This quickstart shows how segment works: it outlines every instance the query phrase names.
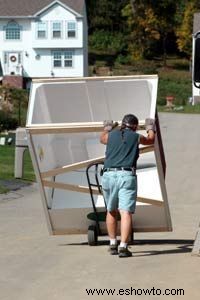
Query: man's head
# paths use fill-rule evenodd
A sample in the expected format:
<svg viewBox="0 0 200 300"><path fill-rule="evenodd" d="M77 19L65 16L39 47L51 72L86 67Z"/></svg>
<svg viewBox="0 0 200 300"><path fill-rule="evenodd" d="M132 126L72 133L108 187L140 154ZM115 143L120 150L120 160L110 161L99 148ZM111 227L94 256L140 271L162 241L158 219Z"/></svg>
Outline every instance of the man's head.
<svg viewBox="0 0 200 300"><path fill-rule="evenodd" d="M128 128L133 129L131 130L136 130L139 122L137 117L135 115L131 114L128 114L124 116L122 120L122 125L121 127L122 129L127 127Z"/></svg>

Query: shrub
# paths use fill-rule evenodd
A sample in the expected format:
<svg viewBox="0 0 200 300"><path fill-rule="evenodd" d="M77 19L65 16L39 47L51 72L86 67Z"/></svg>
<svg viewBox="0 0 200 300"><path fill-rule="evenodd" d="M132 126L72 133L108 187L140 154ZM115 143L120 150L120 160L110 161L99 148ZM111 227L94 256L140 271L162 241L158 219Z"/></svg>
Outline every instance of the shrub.
<svg viewBox="0 0 200 300"><path fill-rule="evenodd" d="M89 47L94 50L98 50L104 52L118 53L123 51L124 50L126 45L123 34L119 32L110 32L102 30L97 30L90 36L89 37Z"/></svg>
<svg viewBox="0 0 200 300"><path fill-rule="evenodd" d="M115 66L117 67L119 65L126 65L130 63L131 61L130 56L127 55L125 56L121 54L119 54L116 59L115 62Z"/></svg>
<svg viewBox="0 0 200 300"><path fill-rule="evenodd" d="M159 106L164 104L164 99L166 99L166 96L170 95L174 96L174 100L173 104L178 106L183 105L185 105L189 96L191 96L191 89L192 87L191 80L188 75L188 79L184 79L184 77L179 73L175 75L179 75L179 77L174 75L172 71L168 77L166 74L163 76L159 76L158 95L158 102Z"/></svg>
<svg viewBox="0 0 200 300"><path fill-rule="evenodd" d="M10 121L10 126L14 126L15 121L14 121L16 117L18 120L18 125L22 127L25 123L26 119L26 113L28 102L28 92L25 90L12 87L8 85L4 85L0 87L1 104L2 110L6 113L6 117L7 117L14 120ZM11 114L12 112L12 116L11 118ZM4 118L3 115L2 118Z"/></svg>
<svg viewBox="0 0 200 300"><path fill-rule="evenodd" d="M3 112L5 111L0 111L0 131L8 130L12 130L17 128L18 126L18 121L15 117L14 119L10 114Z"/></svg>

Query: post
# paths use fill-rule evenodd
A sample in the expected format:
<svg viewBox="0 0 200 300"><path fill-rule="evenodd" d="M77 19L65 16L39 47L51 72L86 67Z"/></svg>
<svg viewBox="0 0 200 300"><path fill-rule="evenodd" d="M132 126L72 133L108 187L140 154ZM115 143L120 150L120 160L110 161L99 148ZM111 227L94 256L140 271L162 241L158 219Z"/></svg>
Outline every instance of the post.
<svg viewBox="0 0 200 300"><path fill-rule="evenodd" d="M174 103L174 96L166 96L166 107L170 109L172 109L174 106L173 101Z"/></svg>
<svg viewBox="0 0 200 300"><path fill-rule="evenodd" d="M23 176L24 155L24 152L28 147L27 139L26 134L25 128L17 128L16 133L15 151L15 167L14 172L15 178L22 178Z"/></svg>

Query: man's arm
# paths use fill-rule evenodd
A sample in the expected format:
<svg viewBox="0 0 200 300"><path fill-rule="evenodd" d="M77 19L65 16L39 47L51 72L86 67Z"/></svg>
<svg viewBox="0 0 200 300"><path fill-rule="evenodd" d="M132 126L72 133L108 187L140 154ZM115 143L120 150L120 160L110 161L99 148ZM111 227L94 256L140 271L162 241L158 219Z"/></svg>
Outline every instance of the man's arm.
<svg viewBox="0 0 200 300"><path fill-rule="evenodd" d="M100 136L100 141L101 143L106 145L108 141L108 131L103 131Z"/></svg>
<svg viewBox="0 0 200 300"><path fill-rule="evenodd" d="M114 128L118 126L118 122L113 122L113 120L107 120L103 122L104 127L104 131L101 133L100 137L100 141L101 143L106 145L108 141L108 135L110 131Z"/></svg>
<svg viewBox="0 0 200 300"><path fill-rule="evenodd" d="M155 138L155 134L153 130L149 130L146 137L142 135L140 135L139 143L145 145L150 145L154 143Z"/></svg>
<svg viewBox="0 0 200 300"><path fill-rule="evenodd" d="M139 143L143 144L144 145L150 145L154 143L155 137L155 123L154 119L147 118L145 121L145 125L147 133L147 136L146 137L142 135L140 135Z"/></svg>

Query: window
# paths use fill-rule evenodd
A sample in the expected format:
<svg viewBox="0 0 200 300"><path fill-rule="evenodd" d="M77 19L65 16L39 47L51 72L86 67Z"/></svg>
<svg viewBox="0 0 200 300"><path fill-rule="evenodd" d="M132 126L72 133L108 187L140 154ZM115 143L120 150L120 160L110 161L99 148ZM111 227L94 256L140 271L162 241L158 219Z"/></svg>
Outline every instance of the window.
<svg viewBox="0 0 200 300"><path fill-rule="evenodd" d="M67 37L70 38L75 38L76 36L76 22L72 21L68 22L67 23Z"/></svg>
<svg viewBox="0 0 200 300"><path fill-rule="evenodd" d="M58 21L56 21L52 23L52 37L55 38L61 38L62 36L62 23Z"/></svg>
<svg viewBox="0 0 200 300"><path fill-rule="evenodd" d="M65 50L63 51L53 51L52 55L53 57L53 67L58 68L62 67L63 68L69 68L73 67L73 63L74 51L72 50Z"/></svg>
<svg viewBox="0 0 200 300"><path fill-rule="evenodd" d="M62 67L62 52L60 51L56 51L54 52L53 53L53 66L56 67Z"/></svg>
<svg viewBox="0 0 200 300"><path fill-rule="evenodd" d="M69 50L65 51L64 52L64 67L72 67L73 57L73 51Z"/></svg>
<svg viewBox="0 0 200 300"><path fill-rule="evenodd" d="M19 26L16 22L12 21L13 22L9 22L5 28L5 39L8 40L20 40L21 38L21 26Z"/></svg>
<svg viewBox="0 0 200 300"><path fill-rule="evenodd" d="M41 22L43 21L37 23L37 37L38 39L42 39L47 38L47 23L45 22Z"/></svg>

